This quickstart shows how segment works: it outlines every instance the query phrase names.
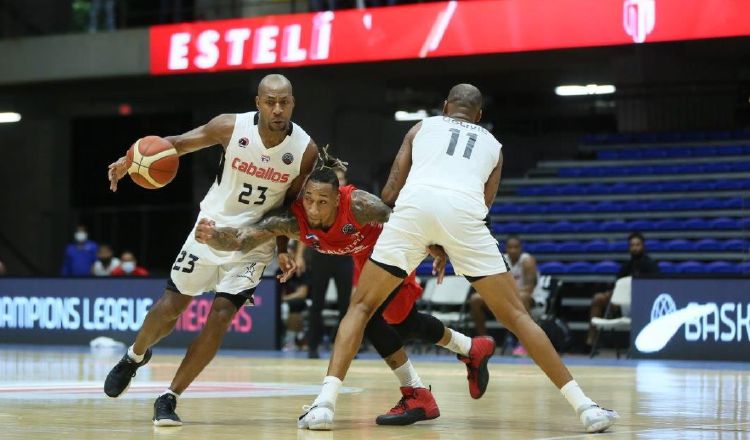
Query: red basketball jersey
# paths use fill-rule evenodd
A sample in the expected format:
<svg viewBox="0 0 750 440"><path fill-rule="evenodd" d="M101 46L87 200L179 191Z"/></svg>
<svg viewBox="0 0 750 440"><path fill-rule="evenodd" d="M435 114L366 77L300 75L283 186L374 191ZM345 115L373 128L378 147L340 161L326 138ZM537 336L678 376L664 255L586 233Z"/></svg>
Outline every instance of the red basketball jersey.
<svg viewBox="0 0 750 440"><path fill-rule="evenodd" d="M295 200L291 209L298 222L300 230L300 238L303 243L319 252L323 253L352 256L355 264L354 277L354 285L356 285L362 268L369 257L382 230L382 224L373 224L359 225L351 209L351 194L357 189L352 185L339 187L340 200L336 218L332 226L326 231L310 228L305 215L302 199ZM402 322L408 315L417 299L421 296L422 290L421 286L417 283L414 271L404 280L397 295L390 302L382 314L389 324L396 324Z"/></svg>
<svg viewBox="0 0 750 440"><path fill-rule="evenodd" d="M292 212L299 224L301 241L306 245L321 253L352 256L365 255L369 256L382 229L382 224L371 224L359 225L351 209L351 195L356 189L352 184L338 188L340 197L337 215L333 224L327 231L319 229L312 229L307 222L302 199L297 199L292 206Z"/></svg>

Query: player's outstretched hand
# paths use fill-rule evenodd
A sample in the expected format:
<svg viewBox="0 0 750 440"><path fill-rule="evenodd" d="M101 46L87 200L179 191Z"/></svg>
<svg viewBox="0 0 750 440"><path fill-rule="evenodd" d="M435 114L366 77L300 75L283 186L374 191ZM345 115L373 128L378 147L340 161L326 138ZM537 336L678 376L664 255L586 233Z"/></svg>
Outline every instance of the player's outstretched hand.
<svg viewBox="0 0 750 440"><path fill-rule="evenodd" d="M109 165L108 170L108 177L110 184L110 190L114 193L117 189L117 185L118 181L124 177L127 173L128 166L126 156L123 156L113 163Z"/></svg>
<svg viewBox="0 0 750 440"><path fill-rule="evenodd" d="M445 269L448 258L446 253L442 246L438 245L430 245L427 249L430 254L433 258L433 267L432 274L437 277L437 283L441 284L444 278L445 273Z"/></svg>
<svg viewBox="0 0 750 440"><path fill-rule="evenodd" d="M198 223L195 229L195 238L197 242L205 244L214 237L215 232L215 221L204 218L201 218Z"/></svg>
<svg viewBox="0 0 750 440"><path fill-rule="evenodd" d="M287 281L293 275L294 275L297 269L297 266L295 262L295 258L287 253L278 253L278 261L280 269L283 273L277 276L278 280L283 283Z"/></svg>

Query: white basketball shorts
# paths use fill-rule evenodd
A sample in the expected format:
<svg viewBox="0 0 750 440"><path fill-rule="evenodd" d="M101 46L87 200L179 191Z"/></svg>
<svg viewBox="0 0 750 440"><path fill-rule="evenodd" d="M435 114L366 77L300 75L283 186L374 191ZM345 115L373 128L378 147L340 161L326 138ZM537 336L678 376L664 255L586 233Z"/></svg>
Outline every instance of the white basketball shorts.
<svg viewBox="0 0 750 440"><path fill-rule="evenodd" d="M244 292L257 286L260 282L264 269L273 258L275 250L275 241L271 240L247 253L218 251L209 246L195 241L194 228L188 236L171 269L171 281L179 292L186 295L196 296L209 291L234 295Z"/></svg>
<svg viewBox="0 0 750 440"><path fill-rule="evenodd" d="M377 262L397 267L410 274L427 256L426 246L434 244L443 246L457 274L475 277L506 273L509 269L502 256L497 242L483 221L487 211L485 206L470 198L457 193L434 190L415 194L411 191L404 197L400 196L394 211L385 225L372 254L371 258Z"/></svg>

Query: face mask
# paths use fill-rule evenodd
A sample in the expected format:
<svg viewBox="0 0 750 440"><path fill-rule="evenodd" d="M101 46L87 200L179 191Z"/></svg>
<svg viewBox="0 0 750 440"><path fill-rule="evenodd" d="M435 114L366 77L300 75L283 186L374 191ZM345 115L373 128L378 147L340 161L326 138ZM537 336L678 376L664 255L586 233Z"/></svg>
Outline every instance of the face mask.
<svg viewBox="0 0 750 440"><path fill-rule="evenodd" d="M121 264L121 267L124 272L128 274L132 273L135 269L136 266L134 261L126 261Z"/></svg>
<svg viewBox="0 0 750 440"><path fill-rule="evenodd" d="M100 260L104 267L108 267L110 264L112 260L112 257L108 257L104 258L100 258Z"/></svg>
<svg viewBox="0 0 750 440"><path fill-rule="evenodd" d="M75 231L74 237L77 242L82 243L86 241L88 237L86 232L81 231L77 231L76 233Z"/></svg>

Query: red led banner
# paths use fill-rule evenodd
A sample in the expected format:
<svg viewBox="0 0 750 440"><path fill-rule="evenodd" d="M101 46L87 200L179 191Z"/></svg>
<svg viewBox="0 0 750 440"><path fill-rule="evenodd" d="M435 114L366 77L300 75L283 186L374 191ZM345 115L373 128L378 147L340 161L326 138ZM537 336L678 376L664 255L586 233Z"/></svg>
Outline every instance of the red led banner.
<svg viewBox="0 0 750 440"><path fill-rule="evenodd" d="M284 67L485 54L729 37L750 35L750 0L474 0L442 2L356 10L258 17L252 18L155 26L150 29L151 74L163 74Z"/></svg>

